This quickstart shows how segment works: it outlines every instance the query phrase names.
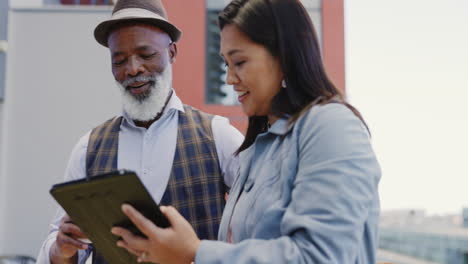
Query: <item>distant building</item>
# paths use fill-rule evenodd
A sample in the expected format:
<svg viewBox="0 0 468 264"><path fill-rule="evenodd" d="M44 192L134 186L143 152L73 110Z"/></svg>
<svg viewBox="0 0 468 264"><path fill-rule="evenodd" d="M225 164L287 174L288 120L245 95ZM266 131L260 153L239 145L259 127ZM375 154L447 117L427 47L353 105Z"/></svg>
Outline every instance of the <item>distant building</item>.
<svg viewBox="0 0 468 264"><path fill-rule="evenodd" d="M463 208L463 226L464 228L468 228L468 208Z"/></svg>
<svg viewBox="0 0 468 264"><path fill-rule="evenodd" d="M398 210L400 211L386 212L382 212L379 249L389 251L419 259L436 263L447 264L468 264L468 229L462 227L461 215L431 216L427 216L423 210ZM466 226L466 221L468 214L468 210L463 209L463 222Z"/></svg>

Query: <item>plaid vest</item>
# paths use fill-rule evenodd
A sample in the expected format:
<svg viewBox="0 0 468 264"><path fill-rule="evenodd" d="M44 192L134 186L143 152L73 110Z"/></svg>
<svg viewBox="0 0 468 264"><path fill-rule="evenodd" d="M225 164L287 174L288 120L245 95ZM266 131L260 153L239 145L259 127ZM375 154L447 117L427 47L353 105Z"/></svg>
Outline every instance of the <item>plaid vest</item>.
<svg viewBox="0 0 468 264"><path fill-rule="evenodd" d="M220 168L216 149L211 128L211 121L213 116L202 112L184 104L185 113L179 111L177 142L172 170L167 187L160 204L174 206L191 224L200 239L216 240L220 222L225 203L224 197L226 190ZM117 170L117 162L119 133L122 117L118 117L110 120L92 130L89 139L86 160L86 168L88 176L92 176ZM106 263L100 255L95 253L93 257L93 263Z"/></svg>

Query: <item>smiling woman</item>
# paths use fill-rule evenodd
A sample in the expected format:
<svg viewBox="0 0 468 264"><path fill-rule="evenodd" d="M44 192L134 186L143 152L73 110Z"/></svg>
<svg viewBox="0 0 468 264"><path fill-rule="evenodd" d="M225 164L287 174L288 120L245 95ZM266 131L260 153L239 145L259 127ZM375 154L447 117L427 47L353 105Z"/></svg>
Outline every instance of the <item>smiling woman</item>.
<svg viewBox="0 0 468 264"><path fill-rule="evenodd" d="M225 83L226 75L226 70L227 70L223 61L219 54L220 31L218 27L218 13L231 1L227 0L205 0L206 4L206 50L206 78L205 99L208 104L217 105L221 109L230 109L225 106L237 105L239 103L237 94L233 91L232 86ZM313 20L315 24L318 38L321 44L322 38L322 0L301 0L309 15ZM329 29L331 30L337 35L342 34L334 27ZM338 14L329 14L335 19L337 19ZM333 54L336 54L337 50L333 50ZM337 71L339 69L333 69L333 71Z"/></svg>
<svg viewBox="0 0 468 264"><path fill-rule="evenodd" d="M221 31L221 55L224 59L228 69L227 74L226 83L234 86L234 90L239 94L238 100L242 105L244 111L247 116L267 116L270 112L271 106L270 104L273 98L280 90L280 84L283 78L283 74L278 59L271 55L263 46L252 41L234 25L228 25ZM269 122L274 123L274 115Z"/></svg>

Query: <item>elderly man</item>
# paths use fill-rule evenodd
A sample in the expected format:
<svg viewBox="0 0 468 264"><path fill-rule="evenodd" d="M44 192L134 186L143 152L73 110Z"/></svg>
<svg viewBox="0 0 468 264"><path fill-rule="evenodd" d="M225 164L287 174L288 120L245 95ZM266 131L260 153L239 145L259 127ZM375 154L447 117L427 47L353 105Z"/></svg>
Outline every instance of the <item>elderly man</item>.
<svg viewBox="0 0 468 264"><path fill-rule="evenodd" d="M176 60L177 50L176 44L182 33L167 20L165 9L159 0L120 0L116 5L110 19L99 24L94 33L96 40L110 50L112 62L112 71L123 98L123 113L95 128L80 139L72 152L65 176L66 180L78 179L120 169L135 170L157 203L173 205L188 219L200 237L206 239L216 239L220 220L224 206L224 194L233 181L238 171L238 161L234 154L244 138L225 118L210 115L183 104L172 88L172 63ZM61 209L59 209L49 234L41 249L37 263L84 263L88 257L92 248L82 239L86 237L81 231ZM93 263L106 263L97 252L93 258Z"/></svg>

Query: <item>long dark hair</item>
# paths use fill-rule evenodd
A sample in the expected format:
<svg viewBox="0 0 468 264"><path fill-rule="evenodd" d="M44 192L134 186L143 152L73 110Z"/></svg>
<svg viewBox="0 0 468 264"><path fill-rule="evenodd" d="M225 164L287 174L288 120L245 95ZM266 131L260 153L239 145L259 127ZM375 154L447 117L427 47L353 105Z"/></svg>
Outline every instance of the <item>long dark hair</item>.
<svg viewBox="0 0 468 264"><path fill-rule="evenodd" d="M221 31L227 25L232 24L236 26L253 41L265 47L274 57L278 58L284 76L287 87L279 92L272 100L271 109L272 114L279 117L290 116L290 122L297 120L305 110L316 104L325 104L333 101L345 104L349 108L364 122L358 111L346 102L342 94L331 81L326 74L322 60L317 35L312 22L306 10L299 0L234 0L217 16ZM241 152L253 144L257 136L268 129L268 120L266 116L251 116L249 120L246 136L237 153Z"/></svg>

